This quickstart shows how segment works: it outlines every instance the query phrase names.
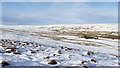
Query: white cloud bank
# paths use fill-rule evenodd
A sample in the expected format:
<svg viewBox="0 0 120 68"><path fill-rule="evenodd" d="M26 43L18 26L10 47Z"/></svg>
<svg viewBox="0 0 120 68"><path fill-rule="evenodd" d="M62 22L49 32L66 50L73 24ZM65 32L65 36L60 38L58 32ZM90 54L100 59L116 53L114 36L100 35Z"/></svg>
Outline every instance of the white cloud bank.
<svg viewBox="0 0 120 68"><path fill-rule="evenodd" d="M78 3L72 4L72 7L71 4L59 3L55 3L51 5L48 5L52 7L47 9L41 10L36 10L27 12L29 11L25 11L21 12L17 11L19 12L15 15L10 12L9 11L6 15L5 14L3 18L8 18L8 19L10 18L11 19L10 23L12 20L17 20L12 22L16 23L15 22L18 24L19 22L22 23L22 21L23 21L30 24L30 23L33 24L32 22L40 22L37 24L44 24L42 23L51 24L72 24L76 23L75 24L94 23L112 23L110 22L115 23L113 22L117 21L118 11L116 10L117 11L112 10L109 8L93 8L88 6L90 5L83 3ZM27 22L26 21L23 20L28 20L28 21ZM53 6L57 6L56 8ZM8 22L9 23L8 21L5 22ZM80 6L82 7L79 7Z"/></svg>
<svg viewBox="0 0 120 68"><path fill-rule="evenodd" d="M1 0L4 2L118 2L120 0Z"/></svg>

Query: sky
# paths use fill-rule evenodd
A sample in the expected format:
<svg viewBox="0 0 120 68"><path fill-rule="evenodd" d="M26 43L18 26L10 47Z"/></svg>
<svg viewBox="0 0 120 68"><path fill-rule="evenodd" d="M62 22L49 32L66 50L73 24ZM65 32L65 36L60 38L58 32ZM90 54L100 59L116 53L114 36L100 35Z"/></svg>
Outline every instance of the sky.
<svg viewBox="0 0 120 68"><path fill-rule="evenodd" d="M119 2L119 0L2 0L2 2Z"/></svg>
<svg viewBox="0 0 120 68"><path fill-rule="evenodd" d="M2 24L5 25L44 25L61 24L95 24L112 23L116 23L118 22L117 17L118 19L118 3L116 2L3 2L2 5Z"/></svg>

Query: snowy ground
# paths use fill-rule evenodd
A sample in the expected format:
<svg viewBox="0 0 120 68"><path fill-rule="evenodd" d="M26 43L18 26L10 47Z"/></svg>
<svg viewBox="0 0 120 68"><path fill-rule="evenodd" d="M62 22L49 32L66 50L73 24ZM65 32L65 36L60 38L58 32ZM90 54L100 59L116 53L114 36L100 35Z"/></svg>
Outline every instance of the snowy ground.
<svg viewBox="0 0 120 68"><path fill-rule="evenodd" d="M118 25L116 24L84 24L82 25L56 25L36 26L1 26L0 29L2 38L0 42L1 42L0 51L0 63L3 61L9 62L10 66L85 66L118 66L118 32ZM95 37L96 37L97 35L98 39L85 39L83 36L85 35ZM48 63L52 60L54 60L58 63L53 65ZM0 64L0 66L2 66L2 64Z"/></svg>

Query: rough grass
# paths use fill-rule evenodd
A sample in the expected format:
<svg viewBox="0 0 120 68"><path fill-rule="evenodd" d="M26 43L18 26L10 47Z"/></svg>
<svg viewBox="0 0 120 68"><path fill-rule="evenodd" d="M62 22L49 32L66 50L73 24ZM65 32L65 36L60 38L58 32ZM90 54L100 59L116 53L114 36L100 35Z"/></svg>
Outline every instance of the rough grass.
<svg viewBox="0 0 120 68"><path fill-rule="evenodd" d="M120 36L120 32L118 32L110 31L112 32L108 31L84 31L70 30L67 31L63 30L58 31L60 32L52 30L53 31L55 32L36 32L30 33L29 31L19 30L14 30L16 29L12 30L14 29L7 30L3 29L2 31L7 31L12 32L16 31L21 33L30 35L34 36L38 36L47 37L49 36L40 35L42 34L53 35L69 35L81 37L86 35L87 36L98 37L105 38L116 39L120 39L119 35L118 37L119 34ZM112 35L112 33L118 34L118 35ZM104 34L103 35L103 33L104 33Z"/></svg>
<svg viewBox="0 0 120 68"><path fill-rule="evenodd" d="M76 36L81 37L86 35L87 36L98 37L105 38L116 39L120 39L120 37L119 37L116 35L110 35L113 33L119 34L119 32L114 32L102 31L83 31L79 32L75 33L77 32L67 32L67 34ZM103 33L105 34L102 34Z"/></svg>

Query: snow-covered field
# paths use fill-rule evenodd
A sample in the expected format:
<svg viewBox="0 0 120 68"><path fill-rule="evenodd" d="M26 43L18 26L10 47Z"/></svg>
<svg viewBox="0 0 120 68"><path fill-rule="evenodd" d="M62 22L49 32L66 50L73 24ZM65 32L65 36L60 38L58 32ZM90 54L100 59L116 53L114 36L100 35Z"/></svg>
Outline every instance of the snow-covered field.
<svg viewBox="0 0 120 68"><path fill-rule="evenodd" d="M10 66L118 66L118 32L118 25L116 24L83 24L77 25L73 24L71 25L56 25L36 26L25 26L21 25L14 26L16 25L9 26L5 26L5 25L0 27L1 35L2 37L0 41L0 65L1 66L3 65L3 61L7 62L9 65ZM98 37L97 39L91 38L92 39L87 39L83 36L94 37Z"/></svg>

